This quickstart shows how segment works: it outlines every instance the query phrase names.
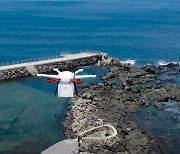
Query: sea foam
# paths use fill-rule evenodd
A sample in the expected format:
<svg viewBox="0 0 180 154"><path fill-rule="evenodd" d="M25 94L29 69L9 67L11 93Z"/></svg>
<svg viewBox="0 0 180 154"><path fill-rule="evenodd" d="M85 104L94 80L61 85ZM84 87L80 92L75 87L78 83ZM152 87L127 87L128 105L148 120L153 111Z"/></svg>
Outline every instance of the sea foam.
<svg viewBox="0 0 180 154"><path fill-rule="evenodd" d="M136 60L130 59L129 60L121 61L120 62L121 64L125 64L134 65L136 62Z"/></svg>
<svg viewBox="0 0 180 154"><path fill-rule="evenodd" d="M159 62L158 60L158 65L162 66L170 64L170 63L175 64L179 64L180 66L180 63L178 62L168 62L161 60Z"/></svg>

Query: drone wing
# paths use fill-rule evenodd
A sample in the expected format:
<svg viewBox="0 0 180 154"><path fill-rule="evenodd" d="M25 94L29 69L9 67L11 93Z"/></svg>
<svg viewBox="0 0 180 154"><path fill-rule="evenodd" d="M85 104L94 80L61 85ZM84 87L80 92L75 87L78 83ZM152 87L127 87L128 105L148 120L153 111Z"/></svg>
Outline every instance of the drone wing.
<svg viewBox="0 0 180 154"><path fill-rule="evenodd" d="M75 72L74 74L77 74L84 71L83 70L82 68L76 71Z"/></svg>
<svg viewBox="0 0 180 154"><path fill-rule="evenodd" d="M74 78L77 79L90 78L95 78L97 76L95 75L75 75Z"/></svg>
<svg viewBox="0 0 180 154"><path fill-rule="evenodd" d="M43 77L54 78L58 78L58 76L56 75L43 74L37 74L38 77Z"/></svg>
<svg viewBox="0 0 180 154"><path fill-rule="evenodd" d="M52 70L56 71L59 75L61 72L57 69L59 68L55 68Z"/></svg>

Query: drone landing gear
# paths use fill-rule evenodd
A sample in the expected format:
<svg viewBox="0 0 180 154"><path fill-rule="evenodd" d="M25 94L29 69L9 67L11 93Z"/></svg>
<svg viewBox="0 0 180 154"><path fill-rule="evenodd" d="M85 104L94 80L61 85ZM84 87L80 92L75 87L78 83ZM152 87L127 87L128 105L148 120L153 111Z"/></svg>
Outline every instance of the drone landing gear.
<svg viewBox="0 0 180 154"><path fill-rule="evenodd" d="M75 94L78 95L77 87L75 82L73 82L75 90Z"/></svg>
<svg viewBox="0 0 180 154"><path fill-rule="evenodd" d="M58 89L58 84L59 86L60 81L58 81L56 86L55 95L56 97Z"/></svg>

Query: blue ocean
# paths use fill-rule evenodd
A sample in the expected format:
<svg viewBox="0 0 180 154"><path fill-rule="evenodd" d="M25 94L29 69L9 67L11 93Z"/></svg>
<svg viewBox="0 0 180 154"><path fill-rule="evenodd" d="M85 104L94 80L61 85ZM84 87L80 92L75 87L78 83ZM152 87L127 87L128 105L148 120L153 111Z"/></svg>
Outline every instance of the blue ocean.
<svg viewBox="0 0 180 154"><path fill-rule="evenodd" d="M0 0L0 65L10 62L34 59L39 58L50 57L64 53L77 53L83 50L93 50L108 53L109 56L118 58L123 61L131 59L135 60L138 67L147 64L158 65L159 61L172 62L180 62L180 0L83 0ZM0 153L38 153L55 143L65 138L61 124L64 119L64 114L67 109L69 99L57 98L53 96L55 84L49 85L45 84L45 80L31 77L25 79L21 79L0 83ZM180 139L180 126L173 127L171 123L165 121L165 126L170 127L170 130L177 129L167 137L172 139L168 143L173 141L173 137ZM164 124L160 131L162 136L166 136L166 131L163 130ZM91 72L96 71L92 68L87 68L86 72ZM156 132L155 128L150 129L145 128L152 132ZM180 110L176 109L179 115L180 117ZM176 83L180 83L178 79ZM167 115L166 111L163 115Z"/></svg>

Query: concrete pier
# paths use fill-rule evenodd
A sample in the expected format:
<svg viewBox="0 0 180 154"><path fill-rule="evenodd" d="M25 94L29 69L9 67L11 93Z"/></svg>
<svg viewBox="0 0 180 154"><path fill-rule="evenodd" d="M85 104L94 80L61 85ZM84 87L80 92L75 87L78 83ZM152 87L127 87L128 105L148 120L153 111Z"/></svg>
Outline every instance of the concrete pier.
<svg viewBox="0 0 180 154"><path fill-rule="evenodd" d="M84 131L77 135L80 137L79 141L78 142L78 138L74 139L67 139L57 143L53 145L47 149L42 152L41 154L69 154L74 153L72 152L78 153L78 150L80 150L84 151L83 148L93 147L95 143L96 146L102 147L105 145L109 145L116 141L117 137L117 131L113 126L109 124L104 124L106 125L96 126L98 127L93 127ZM109 135L106 135L107 134Z"/></svg>
<svg viewBox="0 0 180 154"><path fill-rule="evenodd" d="M53 68L57 68L62 71L65 70L66 70L79 66L85 66L94 64L98 62L101 58L101 53L99 52L80 52L82 53L74 54L69 54L61 56L59 56L59 58L44 60L32 62L17 64L4 66L0 66L0 81L3 80L5 80L17 78L30 76L30 73L28 72L26 67L29 66L33 66L37 69L39 73L48 73L53 71Z"/></svg>
<svg viewBox="0 0 180 154"><path fill-rule="evenodd" d="M78 143L77 139L68 139L64 140L53 145L41 153L42 154L71 154L77 150L78 148Z"/></svg>

